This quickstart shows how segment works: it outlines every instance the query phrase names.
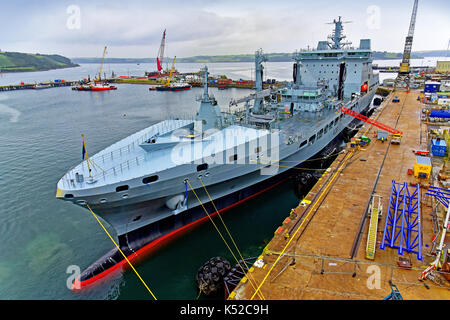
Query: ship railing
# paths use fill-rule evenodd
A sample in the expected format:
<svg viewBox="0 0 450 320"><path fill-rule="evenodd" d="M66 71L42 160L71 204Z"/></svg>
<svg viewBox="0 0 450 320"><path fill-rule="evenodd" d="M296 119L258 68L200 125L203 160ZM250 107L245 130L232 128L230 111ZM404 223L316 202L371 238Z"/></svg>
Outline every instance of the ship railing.
<svg viewBox="0 0 450 320"><path fill-rule="evenodd" d="M174 123L170 121L166 120L152 126L148 128L143 130L142 134L136 139L127 145L123 147L107 152L99 153L91 157L95 161L101 161L103 164L109 158L110 160L119 159L129 154L134 151L136 147L158 134L162 135L172 131L184 125L181 123ZM181 120L178 118L168 119L170 120Z"/></svg>
<svg viewBox="0 0 450 320"><path fill-rule="evenodd" d="M164 121L149 128L147 132L126 146L107 153L97 154L89 159L95 163L88 166L87 159L81 163L81 170L80 174L85 174L89 168L96 173L91 177L95 180L103 179L105 181L109 176L114 175L121 174L125 171L141 165L145 160L145 155L130 157L129 156L139 144L144 142L158 133L160 134L164 134L177 129L189 123L188 121L179 123L175 123L168 121ZM69 188L74 187L73 182L76 182L75 169L78 165L77 165L65 174L62 179L64 187ZM116 165L105 170L101 166L108 161L113 161L124 157L128 155L128 158ZM83 179L88 178L85 175Z"/></svg>

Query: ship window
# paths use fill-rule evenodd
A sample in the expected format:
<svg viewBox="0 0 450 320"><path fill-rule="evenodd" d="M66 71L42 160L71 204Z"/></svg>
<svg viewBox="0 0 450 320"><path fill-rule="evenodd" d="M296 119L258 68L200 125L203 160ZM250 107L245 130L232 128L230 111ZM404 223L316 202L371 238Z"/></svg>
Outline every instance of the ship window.
<svg viewBox="0 0 450 320"><path fill-rule="evenodd" d="M137 216L132 220L135 221L139 221L137 220L141 219L142 216L140 215L138 216Z"/></svg>
<svg viewBox="0 0 450 320"><path fill-rule="evenodd" d="M156 175L153 176L147 177L146 177L142 179L142 181L145 185L146 184L157 181L160 178Z"/></svg>
<svg viewBox="0 0 450 320"><path fill-rule="evenodd" d="M72 194L66 194L65 193L64 198L74 198L74 195Z"/></svg>
<svg viewBox="0 0 450 320"><path fill-rule="evenodd" d="M262 151L262 147L260 146L256 148L255 149L255 153L260 153Z"/></svg>
<svg viewBox="0 0 450 320"><path fill-rule="evenodd" d="M316 135L313 135L309 140L309 144L313 144L315 141Z"/></svg>
<svg viewBox="0 0 450 320"><path fill-rule="evenodd" d="M230 162L237 161L238 156L236 155L238 154L234 154L234 155L229 157Z"/></svg>
<svg viewBox="0 0 450 320"><path fill-rule="evenodd" d="M116 192L120 192L125 191L129 189L129 186L127 185L124 185L116 187Z"/></svg>
<svg viewBox="0 0 450 320"><path fill-rule="evenodd" d="M323 133L323 129L322 129L318 132L317 137L318 139L321 138L321 137Z"/></svg>
<svg viewBox="0 0 450 320"><path fill-rule="evenodd" d="M328 131L329 125L326 125L324 129L324 133L327 133Z"/></svg>
<svg viewBox="0 0 450 320"><path fill-rule="evenodd" d="M197 172L206 170L208 169L208 165L207 163L203 163L203 164L197 166Z"/></svg>
<svg viewBox="0 0 450 320"><path fill-rule="evenodd" d="M305 140L300 144L299 149L306 145L307 144L307 140Z"/></svg>

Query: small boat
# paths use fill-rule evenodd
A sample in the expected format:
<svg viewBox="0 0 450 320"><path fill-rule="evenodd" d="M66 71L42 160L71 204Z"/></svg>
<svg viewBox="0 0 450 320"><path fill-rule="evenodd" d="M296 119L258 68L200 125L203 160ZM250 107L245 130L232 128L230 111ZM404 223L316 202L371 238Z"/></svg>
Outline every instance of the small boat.
<svg viewBox="0 0 450 320"><path fill-rule="evenodd" d="M31 88L36 89L42 89L51 88L51 85L49 84L45 84L39 83L41 84L36 84Z"/></svg>
<svg viewBox="0 0 450 320"><path fill-rule="evenodd" d="M72 90L81 91L88 91L90 90L90 86L88 85L80 85L72 87Z"/></svg>
<svg viewBox="0 0 450 320"><path fill-rule="evenodd" d="M182 83L174 83L172 84L166 86L164 85L149 88L149 90L164 91L183 91L192 89L190 84Z"/></svg>
<svg viewBox="0 0 450 320"><path fill-rule="evenodd" d="M102 91L113 90L117 90L117 87L110 85L106 83L103 83L105 84L91 86L90 89L92 91Z"/></svg>
<svg viewBox="0 0 450 320"><path fill-rule="evenodd" d="M73 87L72 86L72 90L81 91L100 91L115 90L118 88L116 87L107 83L102 83L104 84L85 84Z"/></svg>

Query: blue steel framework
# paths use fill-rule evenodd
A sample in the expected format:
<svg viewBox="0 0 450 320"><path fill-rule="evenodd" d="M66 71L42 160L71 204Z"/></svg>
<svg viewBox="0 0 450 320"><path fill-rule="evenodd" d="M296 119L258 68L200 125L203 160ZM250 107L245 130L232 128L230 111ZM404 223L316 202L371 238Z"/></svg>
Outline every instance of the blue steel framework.
<svg viewBox="0 0 450 320"><path fill-rule="evenodd" d="M437 201L439 201L444 207L448 208L449 204L450 196L450 190L437 187L430 186L427 193L424 194L435 197Z"/></svg>
<svg viewBox="0 0 450 320"><path fill-rule="evenodd" d="M422 244L421 235L420 199L420 186L418 183L411 193L407 183L398 183L393 180L389 203L389 209L385 224L382 242L379 249L385 250L386 245L392 248L398 248L398 254L402 255L403 251L416 253L418 261L423 259L421 251Z"/></svg>

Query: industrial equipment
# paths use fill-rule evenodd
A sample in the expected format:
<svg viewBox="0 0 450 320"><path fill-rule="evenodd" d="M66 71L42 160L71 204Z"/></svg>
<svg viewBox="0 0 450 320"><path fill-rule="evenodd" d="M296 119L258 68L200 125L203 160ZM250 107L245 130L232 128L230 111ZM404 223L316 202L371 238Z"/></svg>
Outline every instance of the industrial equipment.
<svg viewBox="0 0 450 320"><path fill-rule="evenodd" d="M411 77L410 68L410 59L414 32L416 19L417 14L418 0L415 0L414 3L408 34L406 38L403 56L400 66L399 72L395 80L393 90L395 91L398 85L403 82L408 91L410 86L410 75Z"/></svg>

